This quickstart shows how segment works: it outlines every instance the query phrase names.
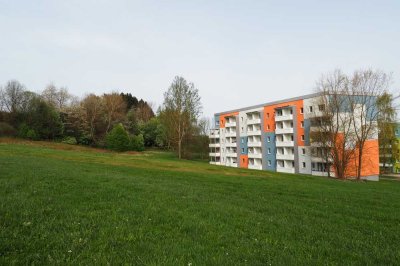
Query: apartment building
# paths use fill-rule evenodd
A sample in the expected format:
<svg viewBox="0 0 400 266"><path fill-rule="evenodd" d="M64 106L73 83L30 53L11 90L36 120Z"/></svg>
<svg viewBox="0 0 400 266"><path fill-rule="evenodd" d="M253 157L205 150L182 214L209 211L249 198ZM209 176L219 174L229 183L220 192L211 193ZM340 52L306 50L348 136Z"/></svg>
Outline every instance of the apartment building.
<svg viewBox="0 0 400 266"><path fill-rule="evenodd" d="M311 94L302 96L258 105L215 114L215 124L210 135L210 164L289 173L309 174L323 176L327 176L329 170L331 176L335 176L333 169L328 169L322 149L310 141L310 131L312 131L311 118L315 117L322 113L324 106L318 105L320 94ZM379 156L378 135L366 141L367 147L364 151L364 155L367 159L363 161L362 171L361 175L364 179L379 180ZM355 173L355 169L349 169L348 174ZM355 163L350 163L351 167L357 167Z"/></svg>

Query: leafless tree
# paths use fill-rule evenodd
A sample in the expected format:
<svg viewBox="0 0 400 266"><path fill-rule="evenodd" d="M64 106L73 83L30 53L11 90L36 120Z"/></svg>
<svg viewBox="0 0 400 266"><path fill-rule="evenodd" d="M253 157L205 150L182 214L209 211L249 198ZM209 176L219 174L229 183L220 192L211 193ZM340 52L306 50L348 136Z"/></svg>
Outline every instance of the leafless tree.
<svg viewBox="0 0 400 266"><path fill-rule="evenodd" d="M331 164L334 169L336 177L341 178L345 178L347 169L351 160L354 155L355 147L352 127L353 123L353 117L349 114L347 93L349 81L347 76L343 74L339 69L330 74L322 77L317 84L317 90L320 96L316 98L315 104L318 108L311 118L312 127L311 136L311 144L315 147L320 148L328 169L328 175L330 175Z"/></svg>
<svg viewBox="0 0 400 266"><path fill-rule="evenodd" d="M19 108L20 108L24 98L25 86L20 83L16 80L9 80L3 89L0 94L0 100L2 104L1 104L5 110L13 114L17 112Z"/></svg>
<svg viewBox="0 0 400 266"><path fill-rule="evenodd" d="M48 103L49 104L55 107L57 106L57 94L58 92L56 87L54 83L51 83L46 86L46 88L42 91L41 95L42 99Z"/></svg>
<svg viewBox="0 0 400 266"><path fill-rule="evenodd" d="M86 120L89 127L90 138L91 136L92 140L96 140L96 122L101 119L101 115L103 111L103 103L101 97L97 96L93 94L89 94L83 99L82 104L83 108L84 108Z"/></svg>
<svg viewBox="0 0 400 266"><path fill-rule="evenodd" d="M361 70L354 73L351 79L351 83L349 87L348 99L353 126L355 139L358 151L357 154L358 159L357 172L357 178L360 179L363 160L363 156L366 151L366 141L370 139L376 139L378 136L378 126L379 106L377 105L377 101L384 93L387 89L390 81L390 76L380 71L366 70Z"/></svg>

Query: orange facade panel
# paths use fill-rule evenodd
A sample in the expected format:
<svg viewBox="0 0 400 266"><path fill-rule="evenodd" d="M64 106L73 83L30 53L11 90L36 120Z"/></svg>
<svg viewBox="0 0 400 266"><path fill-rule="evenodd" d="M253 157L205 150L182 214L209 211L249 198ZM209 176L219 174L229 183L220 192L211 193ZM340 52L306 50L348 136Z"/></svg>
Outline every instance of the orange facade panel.
<svg viewBox="0 0 400 266"><path fill-rule="evenodd" d="M302 136L304 136L304 129L305 128L301 127L301 122L304 121L304 116L301 110L303 107L303 100L299 100L295 101L291 101L273 105L265 106L263 111L264 113L264 132L269 132L274 133L275 129L275 109L278 108L288 106L294 106L296 111L292 114L297 117L297 124L295 125L297 130L297 145L302 146L306 145L305 144L304 139L303 141Z"/></svg>
<svg viewBox="0 0 400 266"><path fill-rule="evenodd" d="M222 115L221 114L219 118L220 122L219 120L220 124L220 128L225 128L226 118L226 117L235 116L236 116L240 113L236 112L231 112L233 113L229 113Z"/></svg>
<svg viewBox="0 0 400 266"><path fill-rule="evenodd" d="M379 175L379 145L378 140L366 140L363 151L362 158L361 172L361 176L368 176ZM346 177L353 177L357 176L357 170L359 166L359 162L358 158L359 154L359 150L356 151L346 170Z"/></svg>
<svg viewBox="0 0 400 266"><path fill-rule="evenodd" d="M240 167L243 168L248 168L248 155L240 155Z"/></svg>

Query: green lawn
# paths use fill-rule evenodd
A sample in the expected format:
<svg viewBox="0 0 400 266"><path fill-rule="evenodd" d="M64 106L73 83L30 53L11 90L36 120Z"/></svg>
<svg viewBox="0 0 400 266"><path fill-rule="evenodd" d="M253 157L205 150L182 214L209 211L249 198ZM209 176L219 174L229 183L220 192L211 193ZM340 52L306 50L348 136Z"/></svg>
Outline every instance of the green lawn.
<svg viewBox="0 0 400 266"><path fill-rule="evenodd" d="M325 178L236 169L209 165L203 162L178 161L170 153L154 152L120 154L68 145L39 142L23 142L0 139L0 264L96 264L203 265L346 264L400 264L400 182L393 180L374 182L339 181Z"/></svg>

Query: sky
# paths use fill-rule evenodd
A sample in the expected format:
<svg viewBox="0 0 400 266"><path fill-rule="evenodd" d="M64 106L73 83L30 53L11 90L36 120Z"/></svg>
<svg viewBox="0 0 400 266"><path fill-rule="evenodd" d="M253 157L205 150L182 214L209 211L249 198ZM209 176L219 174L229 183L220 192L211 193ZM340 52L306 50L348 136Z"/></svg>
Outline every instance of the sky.
<svg viewBox="0 0 400 266"><path fill-rule="evenodd" d="M361 69L374 68L393 74L392 92L400 92L400 1L350 1L266 1L160 1L97 0L37 1L0 0L0 85L11 79L17 79L30 90L39 92L52 82L57 86L66 86L73 95L81 96L90 93L100 94L113 91L128 92L157 106L163 103L163 95L176 75L182 76L199 90L203 106L203 116L209 117L218 112L306 94L314 92L316 82L322 75L339 68L348 73Z"/></svg>

